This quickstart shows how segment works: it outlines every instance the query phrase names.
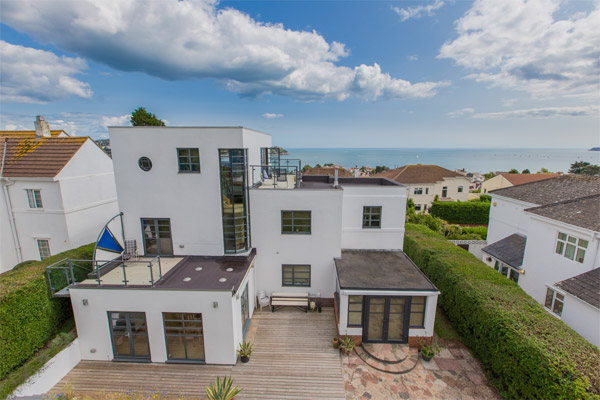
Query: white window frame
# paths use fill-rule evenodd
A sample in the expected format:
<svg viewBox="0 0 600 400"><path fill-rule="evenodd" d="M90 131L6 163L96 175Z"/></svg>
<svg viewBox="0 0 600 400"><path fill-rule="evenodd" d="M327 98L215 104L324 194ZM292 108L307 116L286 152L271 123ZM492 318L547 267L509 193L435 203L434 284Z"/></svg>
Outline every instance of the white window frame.
<svg viewBox="0 0 600 400"><path fill-rule="evenodd" d="M562 317L562 314L564 310L565 294L552 287L547 286L547 290L545 295L544 304L545 309L554 315L558 317ZM557 301L562 305L559 312L554 311ZM548 307L548 293L550 290L552 293L552 298L550 302L550 307ZM562 297L562 299L557 299L557 295Z"/></svg>
<svg viewBox="0 0 600 400"><path fill-rule="evenodd" d="M40 258L40 260L44 260L44 259L49 257L53 255L52 254L50 246L50 239L46 238L35 238ZM47 255L44 255L40 246L40 242L45 242L47 246Z"/></svg>
<svg viewBox="0 0 600 400"><path fill-rule="evenodd" d="M43 209L43 203L40 189L25 189L29 206L30 209Z"/></svg>
<svg viewBox="0 0 600 400"><path fill-rule="evenodd" d="M562 232L558 231L557 234L556 243L554 249L555 253L564 257L570 260L578 262L583 264L585 260L585 253L588 248L589 244L589 240L584 239ZM574 248L572 255L574 257L572 258L567 255L567 248L570 246ZM581 259L577 258L581 251ZM564 239L560 237L564 234ZM584 247L582 242L586 242Z"/></svg>

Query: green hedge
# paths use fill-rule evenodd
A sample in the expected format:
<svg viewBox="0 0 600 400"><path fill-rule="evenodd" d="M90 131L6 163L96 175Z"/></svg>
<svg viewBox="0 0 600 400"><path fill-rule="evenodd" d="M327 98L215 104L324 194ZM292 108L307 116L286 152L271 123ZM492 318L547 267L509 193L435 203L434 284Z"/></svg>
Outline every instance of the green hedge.
<svg viewBox="0 0 600 400"><path fill-rule="evenodd" d="M600 351L561 321L550 314L516 284L502 276L466 251L450 243L441 236L422 226L407 223L404 247L406 254L418 265L441 292L438 302L462 337L464 342L485 367L491 380L504 397L511 398L542 399L600 399Z"/></svg>
<svg viewBox="0 0 600 400"><path fill-rule="evenodd" d="M469 202L433 202L430 213L435 216L451 223L466 224L482 224L487 225L489 218L490 203L485 201L471 201Z"/></svg>
<svg viewBox="0 0 600 400"><path fill-rule="evenodd" d="M56 299L51 297L45 274L45 267L65 258L82 259L92 259L93 245L86 245L79 248L58 254L39 262L23 264L20 268L12 270L0 275L0 379L4 378L9 372L23 363L48 341L56 333L58 325L73 315L69 299Z"/></svg>

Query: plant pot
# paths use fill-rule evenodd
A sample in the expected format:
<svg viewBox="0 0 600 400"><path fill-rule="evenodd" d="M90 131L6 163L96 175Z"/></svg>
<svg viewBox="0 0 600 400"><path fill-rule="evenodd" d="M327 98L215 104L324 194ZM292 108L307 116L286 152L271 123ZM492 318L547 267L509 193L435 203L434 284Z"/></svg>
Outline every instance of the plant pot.
<svg viewBox="0 0 600 400"><path fill-rule="evenodd" d="M249 356L246 356L244 355L240 357L242 363L247 363L249 360Z"/></svg>
<svg viewBox="0 0 600 400"><path fill-rule="evenodd" d="M428 362L429 361L433 358L433 356L425 355L422 353L421 352L421 356L423 360Z"/></svg>
<svg viewBox="0 0 600 400"><path fill-rule="evenodd" d="M334 349L338 349L339 347L339 338L333 338L333 347Z"/></svg>

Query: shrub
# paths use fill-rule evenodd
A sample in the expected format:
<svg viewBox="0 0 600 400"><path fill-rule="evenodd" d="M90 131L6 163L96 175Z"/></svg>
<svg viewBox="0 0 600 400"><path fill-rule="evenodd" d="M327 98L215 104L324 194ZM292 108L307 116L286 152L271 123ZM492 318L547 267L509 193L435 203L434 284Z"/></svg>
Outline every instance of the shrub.
<svg viewBox="0 0 600 400"><path fill-rule="evenodd" d="M487 225L489 218L490 203L485 201L472 201L470 202L433 202L431 210L431 214L451 223L466 224L482 224Z"/></svg>
<svg viewBox="0 0 600 400"><path fill-rule="evenodd" d="M52 298L47 283L45 272L45 267L65 258L84 259L92 259L93 245L86 245L79 248L58 254L41 261L24 265L0 275L0 379L4 378L9 372L23 363L49 340L55 333L59 324L73 315L69 299L62 299Z"/></svg>
<svg viewBox="0 0 600 400"><path fill-rule="evenodd" d="M439 304L446 313L466 344L485 367L491 380L505 398L574 399L599 399L600 389L600 351L561 321L551 315L515 283L505 278L466 251L448 242L440 235L418 225L407 224L404 247L406 253L440 290Z"/></svg>

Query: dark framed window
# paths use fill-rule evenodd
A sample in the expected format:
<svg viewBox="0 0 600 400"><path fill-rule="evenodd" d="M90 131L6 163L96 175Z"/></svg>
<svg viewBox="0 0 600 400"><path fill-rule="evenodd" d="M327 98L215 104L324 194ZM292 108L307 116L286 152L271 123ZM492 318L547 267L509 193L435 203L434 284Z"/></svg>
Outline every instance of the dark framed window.
<svg viewBox="0 0 600 400"><path fill-rule="evenodd" d="M553 313L557 315L561 317L564 303L564 295L555 291L554 289L547 288L545 303L545 307Z"/></svg>
<svg viewBox="0 0 600 400"><path fill-rule="evenodd" d="M421 204L415 204L415 211L421 211L422 209L422 208Z"/></svg>
<svg viewBox="0 0 600 400"><path fill-rule="evenodd" d="M37 239L37 242L40 258L42 260L51 256L51 253L49 244L49 240L45 239Z"/></svg>
<svg viewBox="0 0 600 400"><path fill-rule="evenodd" d="M311 265L282 265L282 286L290 286L311 287Z"/></svg>
<svg viewBox="0 0 600 400"><path fill-rule="evenodd" d="M204 361L205 357L202 314L198 313L163 313L163 317L167 352L167 357L169 360L192 361Z"/></svg>
<svg viewBox="0 0 600 400"><path fill-rule="evenodd" d="M408 326L418 328L424 328L424 324L426 301L426 296L412 296L411 302L410 313L410 322Z"/></svg>
<svg viewBox="0 0 600 400"><path fill-rule="evenodd" d="M458 192L461 193L463 192L463 186L458 186Z"/></svg>
<svg viewBox="0 0 600 400"><path fill-rule="evenodd" d="M152 162L149 157L144 156L142 157L140 157L138 161L138 166L144 171L150 171L152 168Z"/></svg>
<svg viewBox="0 0 600 400"><path fill-rule="evenodd" d="M381 228L381 222L382 206L364 206L363 211L363 228Z"/></svg>
<svg viewBox="0 0 600 400"><path fill-rule="evenodd" d="M247 173L247 158L246 149L219 149L221 189L223 228L223 236L225 253L237 253L247 251L250 246L249 211L248 204L248 188L246 183Z"/></svg>
<svg viewBox="0 0 600 400"><path fill-rule="evenodd" d="M43 208L43 205L41 195L41 191L38 189L26 189L27 196L28 200L29 208Z"/></svg>
<svg viewBox="0 0 600 400"><path fill-rule="evenodd" d="M362 327L363 323L363 295L350 295L348 298L348 318L347 327Z"/></svg>
<svg viewBox="0 0 600 400"><path fill-rule="evenodd" d="M418 187L414 188L414 193L415 195L419 195L423 194L423 188L421 187Z"/></svg>
<svg viewBox="0 0 600 400"><path fill-rule="evenodd" d="M281 230L282 234L311 234L311 211L281 211Z"/></svg>
<svg viewBox="0 0 600 400"><path fill-rule="evenodd" d="M161 255L161 256L168 255L173 255L173 249L170 219L157 218L142 218L141 221L142 229L142 233L144 240L144 250L146 255L150 256Z"/></svg>
<svg viewBox="0 0 600 400"><path fill-rule="evenodd" d="M135 360L150 360L150 353L146 317L144 312L115 312L109 311L108 315L110 327L114 358L116 359Z"/></svg>
<svg viewBox="0 0 600 400"><path fill-rule="evenodd" d="M447 197L448 187L444 186L443 188L442 186L442 193L441 197L444 198L446 198Z"/></svg>
<svg viewBox="0 0 600 400"><path fill-rule="evenodd" d="M199 150L196 148L177 148L178 158L179 172L188 173L199 173L200 169Z"/></svg>

